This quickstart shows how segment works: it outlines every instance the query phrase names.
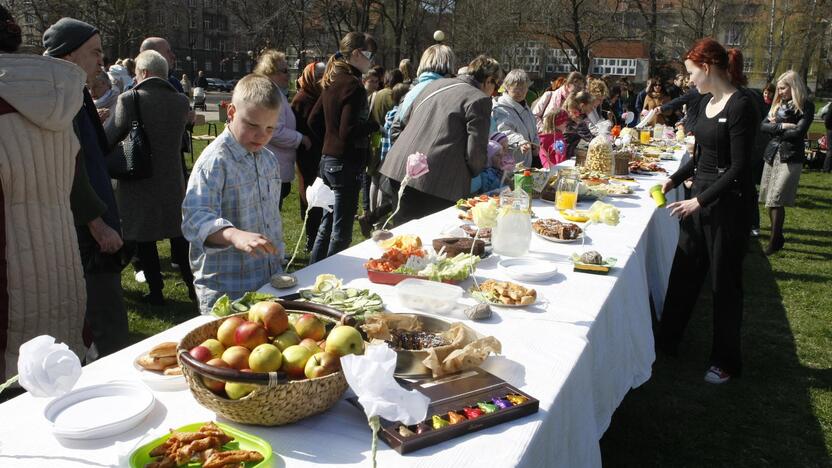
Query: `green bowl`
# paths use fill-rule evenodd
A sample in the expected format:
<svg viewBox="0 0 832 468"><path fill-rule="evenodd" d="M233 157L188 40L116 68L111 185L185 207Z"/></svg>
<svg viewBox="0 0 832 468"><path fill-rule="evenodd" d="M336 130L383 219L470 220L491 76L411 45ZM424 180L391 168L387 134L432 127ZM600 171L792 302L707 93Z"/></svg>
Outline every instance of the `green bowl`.
<svg viewBox="0 0 832 468"><path fill-rule="evenodd" d="M251 450L259 452L264 457L263 461L255 464L251 463L245 463L246 468L262 467L263 468L272 466L272 459L273 455L271 445L263 439L219 422L214 423L227 434L234 437L234 440L223 446L226 450ZM156 457L152 457L148 454L156 447L162 444L170 437L169 433L143 445L132 452L129 459L130 468L143 468L149 463L156 461ZM205 423L201 422L186 425L176 429L175 432L197 432ZM193 462L184 466L196 468L202 465L197 462Z"/></svg>

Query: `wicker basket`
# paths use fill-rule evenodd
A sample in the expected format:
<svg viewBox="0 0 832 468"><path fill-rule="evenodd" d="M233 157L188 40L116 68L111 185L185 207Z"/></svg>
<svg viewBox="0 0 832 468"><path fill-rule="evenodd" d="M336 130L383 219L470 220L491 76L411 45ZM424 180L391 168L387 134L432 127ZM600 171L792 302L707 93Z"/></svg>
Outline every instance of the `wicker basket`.
<svg viewBox="0 0 832 468"><path fill-rule="evenodd" d="M288 424L327 410L339 401L348 386L344 375L340 371L320 378L289 381L283 372L257 373L246 373L236 370L209 366L191 357L188 350L210 338L216 338L217 329L229 316L198 327L186 335L179 344L178 351L180 365L193 395L200 404L227 419L238 423L269 426ZM280 300L288 312L296 311L314 314L326 321L354 325L354 319L330 307L303 302ZM238 400L232 400L216 395L205 386L201 376L211 377L217 380L254 384L258 387L248 395Z"/></svg>
<svg viewBox="0 0 832 468"><path fill-rule="evenodd" d="M628 151L615 151L614 154L614 163L613 176L624 176L629 175L629 164L632 157L632 153Z"/></svg>

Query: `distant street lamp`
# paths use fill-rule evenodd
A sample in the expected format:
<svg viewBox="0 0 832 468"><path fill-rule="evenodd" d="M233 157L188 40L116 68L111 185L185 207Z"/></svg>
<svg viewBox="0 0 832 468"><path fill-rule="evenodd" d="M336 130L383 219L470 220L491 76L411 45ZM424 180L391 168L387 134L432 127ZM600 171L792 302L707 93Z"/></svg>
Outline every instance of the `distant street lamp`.
<svg viewBox="0 0 832 468"><path fill-rule="evenodd" d="M189 55L185 58L188 63L190 67L191 75L192 79L195 79L194 67L194 63L191 56Z"/></svg>
<svg viewBox="0 0 832 468"><path fill-rule="evenodd" d="M255 54L252 50L248 50L247 53L250 59L249 66L249 71L250 73L253 69L253 64L255 56Z"/></svg>
<svg viewBox="0 0 832 468"><path fill-rule="evenodd" d="M433 37L435 41L440 43L444 41L445 39L445 34L442 30L438 30L434 32Z"/></svg>

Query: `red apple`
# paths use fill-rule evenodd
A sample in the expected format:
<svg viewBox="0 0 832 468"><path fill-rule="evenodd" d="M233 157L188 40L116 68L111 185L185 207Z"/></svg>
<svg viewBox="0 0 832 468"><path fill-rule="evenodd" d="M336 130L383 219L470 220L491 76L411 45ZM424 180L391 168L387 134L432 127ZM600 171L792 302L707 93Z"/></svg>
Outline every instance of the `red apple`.
<svg viewBox="0 0 832 468"><path fill-rule="evenodd" d="M253 305L249 311L249 320L262 323L268 332L269 336L277 336L284 332L288 327L288 316L283 306L278 303L270 301L262 301Z"/></svg>
<svg viewBox="0 0 832 468"><path fill-rule="evenodd" d="M206 362L206 363L210 360L214 358L212 354L210 349L201 345L199 345L192 348L189 352L190 355L196 359L201 362Z"/></svg>
<svg viewBox="0 0 832 468"><path fill-rule="evenodd" d="M312 354L307 348L299 345L293 345L283 350L283 362L280 369L287 374L290 378L296 379L300 379L304 378L304 373L306 364Z"/></svg>
<svg viewBox="0 0 832 468"><path fill-rule="evenodd" d="M220 358L225 349L225 347L216 339L207 339L200 345L209 349L213 358Z"/></svg>
<svg viewBox="0 0 832 468"><path fill-rule="evenodd" d="M340 370L340 357L333 353L325 352L321 352L310 357L305 366L305 376L310 379L331 374Z"/></svg>
<svg viewBox="0 0 832 468"><path fill-rule="evenodd" d="M217 337L221 344L227 348L235 345L235 333L237 328L246 321L240 317L232 316L225 320L219 327L217 333Z"/></svg>
<svg viewBox="0 0 832 468"><path fill-rule="evenodd" d="M241 370L249 367L248 360L251 352L246 348L242 346L233 346L226 349L222 356L222 360L226 362L231 368Z"/></svg>
<svg viewBox="0 0 832 468"><path fill-rule="evenodd" d="M302 338L310 338L316 341L323 339L326 333L325 326L318 317L312 314L304 314L299 318L295 324L295 328L298 334Z"/></svg>
<svg viewBox="0 0 832 468"><path fill-rule="evenodd" d="M322 351L318 345L318 342L310 338L305 338L300 341L299 345L305 347L310 350L313 355Z"/></svg>
<svg viewBox="0 0 832 468"><path fill-rule="evenodd" d="M266 343L268 340L267 330L259 323L246 321L238 327L235 332L235 341L236 345L243 346L251 350L258 346L258 345Z"/></svg>
<svg viewBox="0 0 832 468"><path fill-rule="evenodd" d="M225 386L225 382L209 378L203 376L202 379L205 386L210 390L218 395L222 395L224 391ZM211 366L223 368L229 368L230 366L223 360L218 358L214 358L205 363Z"/></svg>

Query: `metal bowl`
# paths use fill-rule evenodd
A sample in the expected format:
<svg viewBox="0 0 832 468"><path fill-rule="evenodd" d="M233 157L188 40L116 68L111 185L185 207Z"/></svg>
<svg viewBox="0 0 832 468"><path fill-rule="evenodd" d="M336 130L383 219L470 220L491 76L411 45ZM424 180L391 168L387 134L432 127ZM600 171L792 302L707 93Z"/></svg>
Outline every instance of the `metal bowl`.
<svg viewBox="0 0 832 468"><path fill-rule="evenodd" d="M397 354L397 362L394 375L398 377L411 378L415 378L428 377L432 376L432 371L421 362L428 357L428 352L424 350L395 350ZM422 331L436 333L440 333L448 330L451 326L452 322L443 319L428 315L415 313L411 314L406 315L413 315L418 317L422 325Z"/></svg>

